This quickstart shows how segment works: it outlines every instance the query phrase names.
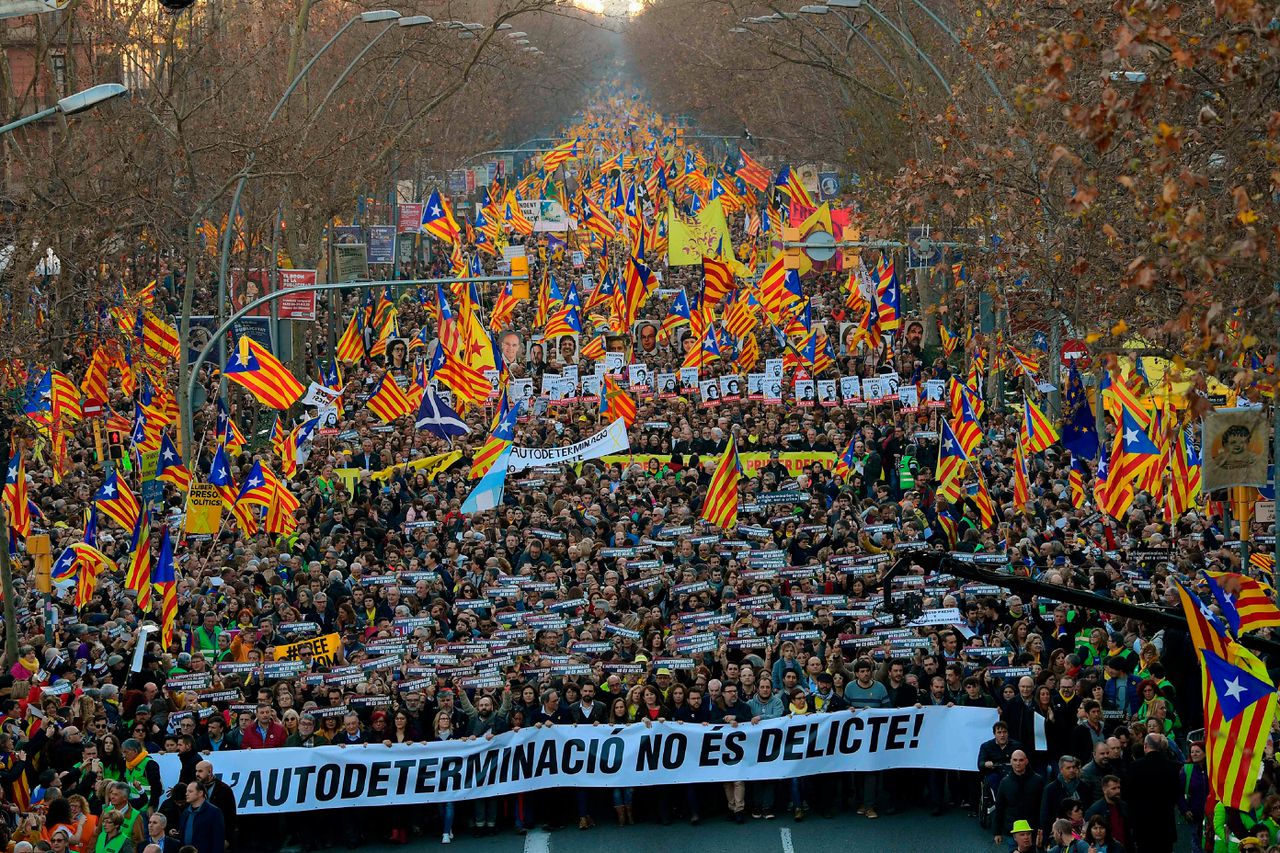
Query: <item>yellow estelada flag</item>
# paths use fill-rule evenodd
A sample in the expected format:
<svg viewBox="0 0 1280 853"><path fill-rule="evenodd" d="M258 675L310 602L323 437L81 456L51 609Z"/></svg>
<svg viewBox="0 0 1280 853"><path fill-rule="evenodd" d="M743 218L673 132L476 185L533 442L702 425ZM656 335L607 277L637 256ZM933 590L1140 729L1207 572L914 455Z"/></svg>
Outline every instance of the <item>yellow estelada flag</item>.
<svg viewBox="0 0 1280 853"><path fill-rule="evenodd" d="M668 266L701 266L703 256L720 257L726 261L736 260L733 256L732 242L721 201L717 198L706 203L692 222L679 216L668 201L667 221L668 229Z"/></svg>
<svg viewBox="0 0 1280 853"><path fill-rule="evenodd" d="M834 234L834 230L830 212L829 203L825 202L805 219L799 227L800 239L804 240L817 231L824 231L829 234ZM797 274L803 276L812 270L813 264L807 253L802 251L800 255L800 263Z"/></svg>

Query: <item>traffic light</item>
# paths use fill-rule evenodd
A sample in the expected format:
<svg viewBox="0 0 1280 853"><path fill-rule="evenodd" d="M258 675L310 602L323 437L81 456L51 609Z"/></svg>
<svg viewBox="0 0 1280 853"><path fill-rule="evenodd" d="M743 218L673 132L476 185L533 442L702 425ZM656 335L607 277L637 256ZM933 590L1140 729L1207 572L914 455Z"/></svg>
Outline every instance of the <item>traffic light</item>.
<svg viewBox="0 0 1280 853"><path fill-rule="evenodd" d="M841 246L841 253L842 269L849 270L856 268L860 258L860 247L854 246ZM861 238L860 230L854 229L849 229L844 232L842 239L843 242L859 242Z"/></svg>
<svg viewBox="0 0 1280 853"><path fill-rule="evenodd" d="M784 268L790 270L796 270L800 269L803 249L799 246L787 246L788 243L799 243L801 239L800 230L796 227L784 226L782 230L784 247L783 252Z"/></svg>
<svg viewBox="0 0 1280 853"><path fill-rule="evenodd" d="M124 455L123 433L119 430L108 430L107 434L109 451L109 455L112 460L120 461Z"/></svg>
<svg viewBox="0 0 1280 853"><path fill-rule="evenodd" d="M529 289L529 261L527 256L515 256L510 259L511 275L517 279L512 284L512 293L514 297L521 299L528 299L530 294Z"/></svg>

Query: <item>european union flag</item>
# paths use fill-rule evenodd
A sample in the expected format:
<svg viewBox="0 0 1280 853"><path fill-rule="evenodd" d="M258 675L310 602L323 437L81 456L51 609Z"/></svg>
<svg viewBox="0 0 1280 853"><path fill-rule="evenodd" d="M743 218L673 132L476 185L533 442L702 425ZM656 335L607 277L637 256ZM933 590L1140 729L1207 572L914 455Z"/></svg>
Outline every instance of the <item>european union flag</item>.
<svg viewBox="0 0 1280 853"><path fill-rule="evenodd" d="M1071 452L1073 456L1091 460L1097 458L1100 448L1099 437L1096 429L1094 413L1087 398L1079 372L1073 366L1069 372L1068 381L1064 397L1064 403L1066 415L1060 443Z"/></svg>

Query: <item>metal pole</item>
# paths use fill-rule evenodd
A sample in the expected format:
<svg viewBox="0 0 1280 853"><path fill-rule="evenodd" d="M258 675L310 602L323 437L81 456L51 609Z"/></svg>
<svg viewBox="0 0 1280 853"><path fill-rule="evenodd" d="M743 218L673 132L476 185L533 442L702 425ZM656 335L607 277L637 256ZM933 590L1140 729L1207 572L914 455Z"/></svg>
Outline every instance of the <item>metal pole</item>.
<svg viewBox="0 0 1280 853"><path fill-rule="evenodd" d="M250 177L252 167L256 159L256 148L249 153L234 191L220 248L217 301L219 322L225 317L227 278L231 241L230 235L245 187ZM268 128L272 125L286 102L317 62L338 39L357 22L361 20L361 15L355 15L344 24L311 58L290 83L276 104L263 126L260 138L265 137ZM225 350L220 346L220 361L225 362Z"/></svg>
<svg viewBox="0 0 1280 853"><path fill-rule="evenodd" d="M910 47L926 65L943 86L948 96L954 98L953 90L948 80L928 54L921 48L874 5L869 2L864 2L863 5L885 25L895 33L903 43Z"/></svg>
<svg viewBox="0 0 1280 853"><path fill-rule="evenodd" d="M366 46L355 56L331 86L308 120L308 126L316 120L331 98L354 70L357 65L368 53L390 30L399 26L397 21L393 20L370 40Z"/></svg>
<svg viewBox="0 0 1280 853"><path fill-rule="evenodd" d="M1011 119L1015 118L1014 113L1004 93L997 85L984 66L971 55L972 63L992 93L997 97L1005 114ZM952 40L955 45L963 50L963 44L961 40L951 27L947 24L922 0L911 0L914 4L928 15L939 28ZM1020 139L1021 146L1027 157L1033 173L1039 181L1038 167L1031 152L1031 148L1025 139Z"/></svg>
<svg viewBox="0 0 1280 853"><path fill-rule="evenodd" d="M4 597L3 605L5 645L4 660L6 668L11 667L18 660L19 644L16 611L16 594L13 583L12 570L7 547L0 547L0 587L3 591ZM7 514L0 504L0 530L8 530Z"/></svg>
<svg viewBox="0 0 1280 853"><path fill-rule="evenodd" d="M58 112L58 108L54 106L45 109L7 124L0 126L0 135L6 134L21 127L51 116Z"/></svg>
<svg viewBox="0 0 1280 853"><path fill-rule="evenodd" d="M1277 494L1277 483L1280 479L1280 444L1280 392L1273 397L1273 444L1271 485L1273 492L1273 507L1280 503L1280 494ZM1280 535L1274 535L1280 532L1280 525L1274 520L1272 524L1273 542L1273 577L1277 567L1280 567ZM1275 583L1275 593L1277 604L1280 604L1280 583ZM1276 280L1275 286L1276 292L1280 295L1280 280Z"/></svg>
<svg viewBox="0 0 1280 853"><path fill-rule="evenodd" d="M274 291L245 304L224 321L211 335L208 341L191 364L187 380L187 391L188 409L193 398L200 369L236 322L256 308L268 304L286 294L294 295L303 293L348 290L365 290L385 287L390 284L397 284L409 287L424 285L451 284L462 281L479 283L521 281L528 280L522 276L481 276L465 278L452 277L408 280L399 282L389 280L334 282L291 288L287 291ZM191 414L189 410L182 415L190 420ZM337 300L331 300L335 311Z"/></svg>

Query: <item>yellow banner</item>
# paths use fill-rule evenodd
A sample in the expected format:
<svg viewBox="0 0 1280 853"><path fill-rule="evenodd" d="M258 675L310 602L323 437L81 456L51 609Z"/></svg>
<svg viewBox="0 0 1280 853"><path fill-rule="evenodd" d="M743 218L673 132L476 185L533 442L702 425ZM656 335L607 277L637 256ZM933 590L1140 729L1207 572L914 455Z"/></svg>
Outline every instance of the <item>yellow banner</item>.
<svg viewBox="0 0 1280 853"><path fill-rule="evenodd" d="M371 479L380 482L389 480L397 471L404 470L424 473L429 480L433 480L463 457L459 449L442 454L437 454L408 462L387 467L371 474ZM342 480L348 492L352 492L363 470L356 468L334 468L333 473Z"/></svg>
<svg viewBox="0 0 1280 853"><path fill-rule="evenodd" d="M778 460L784 467L790 477L802 473L814 463L818 463L829 469L833 467L838 458L838 454L833 452L806 451L808 452L784 452L779 454ZM668 463L672 456L663 454L618 454L601 457L605 464L618 464L624 466L634 463L647 466L650 459L656 459L662 464ZM744 472L750 478L757 478L761 471L770 462L770 452L745 452L738 455Z"/></svg>
<svg viewBox="0 0 1280 853"><path fill-rule="evenodd" d="M324 666L332 666L337 662L341 649L340 635L336 632L322 636L289 644L272 647L272 658L277 661L288 660L301 660L303 649L310 649L313 655L312 660Z"/></svg>
<svg viewBox="0 0 1280 853"><path fill-rule="evenodd" d="M207 483L191 482L186 508L185 530L187 534L206 535L214 535L218 533L223 509L221 499L215 487Z"/></svg>
<svg viewBox="0 0 1280 853"><path fill-rule="evenodd" d="M158 469L158 465L160 450L155 450L143 452L139 454L140 462L140 479L143 481L154 480Z"/></svg>
<svg viewBox="0 0 1280 853"><path fill-rule="evenodd" d="M717 198L707 203L692 222L676 213L670 201L668 205L668 266L701 265L703 256L720 257L727 261L733 259L733 247L721 201Z"/></svg>

